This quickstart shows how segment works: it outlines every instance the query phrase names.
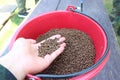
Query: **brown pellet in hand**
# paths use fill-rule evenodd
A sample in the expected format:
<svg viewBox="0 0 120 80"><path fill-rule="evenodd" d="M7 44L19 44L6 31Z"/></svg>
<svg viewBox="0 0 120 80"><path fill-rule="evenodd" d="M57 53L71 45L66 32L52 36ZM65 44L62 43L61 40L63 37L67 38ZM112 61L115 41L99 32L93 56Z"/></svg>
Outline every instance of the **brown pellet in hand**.
<svg viewBox="0 0 120 80"><path fill-rule="evenodd" d="M37 56L43 57L48 54L50 54L56 50L60 47L60 43L56 42L59 40L56 38L54 39L49 39L42 43L41 42L41 46L38 47L38 48L39 55Z"/></svg>

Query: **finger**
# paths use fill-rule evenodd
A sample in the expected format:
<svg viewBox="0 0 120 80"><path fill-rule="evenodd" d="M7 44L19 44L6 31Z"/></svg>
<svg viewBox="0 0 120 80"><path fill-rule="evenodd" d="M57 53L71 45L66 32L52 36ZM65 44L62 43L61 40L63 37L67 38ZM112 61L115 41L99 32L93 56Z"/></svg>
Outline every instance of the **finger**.
<svg viewBox="0 0 120 80"><path fill-rule="evenodd" d="M54 35L47 39L47 40L50 39L61 38L61 35L59 34L55 34L57 35Z"/></svg>
<svg viewBox="0 0 120 80"><path fill-rule="evenodd" d="M60 45L60 49L59 47L55 52L54 51L51 55L53 59L54 60L57 56L61 54L65 48L66 44L67 43L63 43Z"/></svg>
<svg viewBox="0 0 120 80"><path fill-rule="evenodd" d="M45 55L44 59L45 59L47 66L50 65L53 60L52 59L51 55L47 54L48 55Z"/></svg>
<svg viewBox="0 0 120 80"><path fill-rule="evenodd" d="M26 42L26 41L34 44L35 42L36 44L36 40L32 39L26 39L22 37L20 38L19 38L15 41L18 42Z"/></svg>
<svg viewBox="0 0 120 80"><path fill-rule="evenodd" d="M35 45L35 46L38 50L38 45L40 47L42 42L43 43L47 40L42 40L42 41L36 44Z"/></svg>
<svg viewBox="0 0 120 80"><path fill-rule="evenodd" d="M50 55L46 55L44 58L46 59L48 63L50 63L58 56L62 53L65 48L66 44L64 43L63 42L60 46L60 48L58 49Z"/></svg>
<svg viewBox="0 0 120 80"><path fill-rule="evenodd" d="M26 39L22 37L21 37L17 39L16 42L23 41Z"/></svg>
<svg viewBox="0 0 120 80"><path fill-rule="evenodd" d="M37 46L35 47L41 46L41 43L44 43L46 40L51 39L60 38L62 36L59 34L55 35L54 35L44 40L43 40L35 45Z"/></svg>
<svg viewBox="0 0 120 80"><path fill-rule="evenodd" d="M35 44L36 42L36 40L32 39L27 39L30 43Z"/></svg>
<svg viewBox="0 0 120 80"><path fill-rule="evenodd" d="M18 38L14 43L13 46L20 43L23 43L27 40L25 38L21 37L22 38Z"/></svg>
<svg viewBox="0 0 120 80"><path fill-rule="evenodd" d="M60 43L65 41L66 40L65 37L62 37L56 42Z"/></svg>

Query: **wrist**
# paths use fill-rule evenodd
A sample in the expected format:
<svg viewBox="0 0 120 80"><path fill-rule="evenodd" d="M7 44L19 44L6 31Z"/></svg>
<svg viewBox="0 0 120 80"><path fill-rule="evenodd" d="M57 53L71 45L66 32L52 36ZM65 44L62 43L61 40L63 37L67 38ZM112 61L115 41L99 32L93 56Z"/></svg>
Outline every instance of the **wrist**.
<svg viewBox="0 0 120 80"><path fill-rule="evenodd" d="M24 69L23 71L22 65L18 64L20 63L15 60L11 59L12 57L12 56L7 54L8 55L6 55L1 58L0 59L0 64L10 71L17 79L18 80L23 80L24 79L26 75ZM9 52L9 54L10 54L10 53Z"/></svg>

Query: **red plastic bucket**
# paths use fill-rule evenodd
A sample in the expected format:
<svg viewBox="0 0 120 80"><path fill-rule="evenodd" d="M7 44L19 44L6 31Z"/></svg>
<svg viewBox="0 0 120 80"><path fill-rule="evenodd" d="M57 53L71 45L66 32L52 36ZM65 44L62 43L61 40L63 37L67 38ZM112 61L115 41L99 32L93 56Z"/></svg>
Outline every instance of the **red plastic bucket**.
<svg viewBox="0 0 120 80"><path fill-rule="evenodd" d="M79 72L76 72L72 74L60 75L52 75L53 77L58 78L63 78L67 77L72 78L69 80L88 80L92 78L97 74L99 73L106 63L109 57L110 51L109 43L107 34L106 33L103 29L96 21L89 17L83 14L75 13L77 12L63 11L53 11L55 12L51 12L44 14L40 15L34 18L23 25L19 28L13 37L9 47L11 48L14 42L17 38L22 37L36 39L38 36L43 34L50 30L52 28L74 28L82 31L86 33L90 36L93 41L95 48L96 53L95 60L95 64L92 66L86 69ZM50 76L46 75L48 76L46 77L52 77ZM44 76L39 76L42 77Z"/></svg>

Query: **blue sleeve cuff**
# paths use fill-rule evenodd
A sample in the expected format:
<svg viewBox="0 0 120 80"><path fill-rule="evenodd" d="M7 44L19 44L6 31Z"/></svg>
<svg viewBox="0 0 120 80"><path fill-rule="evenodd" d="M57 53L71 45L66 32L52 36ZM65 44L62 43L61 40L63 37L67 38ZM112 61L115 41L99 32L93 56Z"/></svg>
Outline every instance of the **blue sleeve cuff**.
<svg viewBox="0 0 120 80"><path fill-rule="evenodd" d="M17 80L13 74L7 69L1 65L0 66L0 80Z"/></svg>

